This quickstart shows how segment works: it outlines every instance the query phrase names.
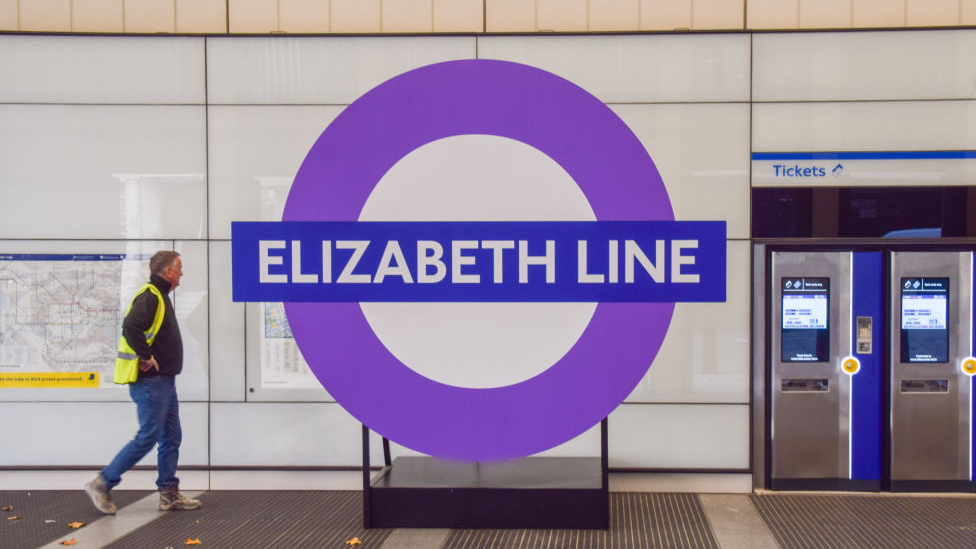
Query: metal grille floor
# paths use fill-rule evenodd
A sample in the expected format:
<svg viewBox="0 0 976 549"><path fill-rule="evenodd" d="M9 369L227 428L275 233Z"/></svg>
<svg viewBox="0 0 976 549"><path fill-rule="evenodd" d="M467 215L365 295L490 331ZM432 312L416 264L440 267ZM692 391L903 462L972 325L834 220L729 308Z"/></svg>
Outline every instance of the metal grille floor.
<svg viewBox="0 0 976 549"><path fill-rule="evenodd" d="M344 542L357 536L362 542L362 547L379 547L390 534L391 530L363 529L362 492L321 491L208 491L199 497L203 504L199 510L161 513L159 518L106 546L114 549L182 547L188 538L199 539L202 546L210 548L265 548L290 549L336 547L348 547Z"/></svg>
<svg viewBox="0 0 976 549"><path fill-rule="evenodd" d="M535 549L558 548L593 549L653 548L670 549L718 549L697 494L647 493L610 493L610 527L609 531L595 530L502 530L484 529L451 530L441 549Z"/></svg>
<svg viewBox="0 0 976 549"><path fill-rule="evenodd" d="M873 549L943 549L976 548L976 497L945 497L866 495L787 495L775 494L750 496L751 501L779 544L784 549Z"/></svg>
<svg viewBox="0 0 976 549"><path fill-rule="evenodd" d="M11 506L12 510L0 512L0 548L30 548L37 547L70 535L74 530L67 525L73 521L89 524L105 516L95 509L87 495L83 491L41 490L31 491L0 491L0 508ZM147 491L118 490L112 492L114 502L121 508L151 493ZM21 518L11 520L12 516Z"/></svg>

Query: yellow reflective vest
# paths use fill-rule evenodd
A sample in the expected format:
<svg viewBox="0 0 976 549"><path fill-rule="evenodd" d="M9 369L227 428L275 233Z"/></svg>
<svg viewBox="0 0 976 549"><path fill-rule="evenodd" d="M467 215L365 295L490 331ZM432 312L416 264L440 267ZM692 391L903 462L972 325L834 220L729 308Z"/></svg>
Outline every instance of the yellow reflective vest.
<svg viewBox="0 0 976 549"><path fill-rule="evenodd" d="M123 334L119 340L114 376L114 384L128 384L137 381L139 372L139 357L131 347ZM161 291L153 285L148 283L137 291L126 312L127 317L136 298L148 290L157 297L158 304L153 321L149 329L143 333L148 344L152 344L162 324L165 312L165 304Z"/></svg>

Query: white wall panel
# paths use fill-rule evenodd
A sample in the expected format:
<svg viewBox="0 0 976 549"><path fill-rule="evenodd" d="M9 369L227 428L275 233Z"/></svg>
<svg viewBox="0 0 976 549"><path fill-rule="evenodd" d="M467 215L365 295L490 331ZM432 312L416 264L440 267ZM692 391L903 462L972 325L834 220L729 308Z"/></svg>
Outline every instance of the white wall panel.
<svg viewBox="0 0 976 549"><path fill-rule="evenodd" d="M215 401L243 401L245 397L244 304L232 302L231 242L227 241L209 242L210 307L210 398Z"/></svg>
<svg viewBox="0 0 976 549"><path fill-rule="evenodd" d="M753 150L763 152L972 150L976 148L976 101L928 101L924 102L869 102L756 104L753 110ZM832 186L841 185L887 186L936 184L941 185L971 184L976 178L976 161L969 159L933 159L929 160L859 160L853 163L844 162L840 177L814 178L794 178L776 177L770 161L754 163L752 185L759 186L808 185Z"/></svg>
<svg viewBox="0 0 976 549"><path fill-rule="evenodd" d="M122 106L0 105L0 204L7 206L0 220L0 234L10 238L115 238L190 239L205 236L205 108L190 106Z"/></svg>
<svg viewBox="0 0 976 549"><path fill-rule="evenodd" d="M651 156L665 183L677 220L726 220L728 238L749 238L749 106L745 104L615 105L613 109L638 137Z"/></svg>
<svg viewBox="0 0 976 549"><path fill-rule="evenodd" d="M418 67L449 60L474 57L474 37L358 37L280 38L236 37L232 38L210 38L207 43L209 103L217 104L348 104L373 87L394 76Z"/></svg>
<svg viewBox="0 0 976 549"><path fill-rule="evenodd" d="M125 104L202 103L204 99L204 51L202 38L179 37L16 36L0 36L0 96L0 102L66 103L121 103Z"/></svg>
<svg viewBox="0 0 976 549"><path fill-rule="evenodd" d="M749 405L625 404L612 413L609 419L609 450L611 467L629 468L726 469L745 469L749 467Z"/></svg>
<svg viewBox="0 0 976 549"><path fill-rule="evenodd" d="M976 149L976 101L907 102L792 103L770 104L757 104L753 106L752 150L773 152L809 151L964 150Z"/></svg>
<svg viewBox="0 0 976 549"><path fill-rule="evenodd" d="M750 363L749 349L750 333L750 253L748 241L734 241L727 244L726 303L677 303L668 333L657 356L645 376L625 402L712 402L749 403Z"/></svg>
<svg viewBox="0 0 976 549"><path fill-rule="evenodd" d="M753 37L753 99L759 101L889 100L896 99L956 99L973 97L976 66L972 62L972 52L976 50L976 29L942 31L758 34Z"/></svg>
<svg viewBox="0 0 976 549"><path fill-rule="evenodd" d="M569 79L605 102L746 101L749 96L749 37L745 35L714 35L598 36L557 36L485 37L479 38L478 54L480 58L506 60L528 64Z"/></svg>
<svg viewBox="0 0 976 549"><path fill-rule="evenodd" d="M211 463L215 465L236 466L356 466L362 463L362 436L361 425L338 405L330 403L212 403L211 408ZM376 435L371 444L374 449L380 444Z"/></svg>
<svg viewBox="0 0 976 549"><path fill-rule="evenodd" d="M232 221L279 221L293 180L306 154L322 132L343 109L338 106L217 106L209 108L210 201L210 238L230 239Z"/></svg>
<svg viewBox="0 0 976 549"><path fill-rule="evenodd" d="M211 461L212 465L237 466L356 466L361 464L361 424L336 403L212 403L211 408ZM599 424L576 438L539 455L550 456L594 456L600 453L599 430ZM382 457L379 435L371 433L371 460L378 465ZM423 455L392 442L391 451L392 457ZM611 433L614 424L611 419Z"/></svg>
<svg viewBox="0 0 976 549"><path fill-rule="evenodd" d="M135 405L131 400L127 402L0 402L0 417L7 418L0 453L0 466L72 466L83 465L101 467L106 466L116 454L139 431ZM180 413L183 435L179 465L207 465L208 418L207 404L183 402L181 394ZM138 465L156 465L156 451L152 449Z"/></svg>
<svg viewBox="0 0 976 549"><path fill-rule="evenodd" d="M179 325L183 343L184 357L182 373L177 377L177 386L182 400L207 401L209 397L209 357L208 262L207 243L199 241L177 241L172 249L181 254L183 275L180 285L171 294Z"/></svg>
<svg viewBox="0 0 976 549"><path fill-rule="evenodd" d="M535 455L541 457L596 457L600 456L601 448L601 429L599 423L586 431L574 438L564 443Z"/></svg>

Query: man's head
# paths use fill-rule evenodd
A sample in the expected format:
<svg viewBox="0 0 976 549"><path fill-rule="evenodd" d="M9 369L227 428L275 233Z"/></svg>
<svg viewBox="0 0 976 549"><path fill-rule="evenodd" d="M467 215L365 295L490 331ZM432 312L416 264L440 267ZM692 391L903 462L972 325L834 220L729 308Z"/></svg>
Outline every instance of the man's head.
<svg viewBox="0 0 976 549"><path fill-rule="evenodd" d="M182 262L180 258L180 254L174 251L158 251L150 260L150 272L159 276L171 284L171 290L176 288L179 285L182 274Z"/></svg>

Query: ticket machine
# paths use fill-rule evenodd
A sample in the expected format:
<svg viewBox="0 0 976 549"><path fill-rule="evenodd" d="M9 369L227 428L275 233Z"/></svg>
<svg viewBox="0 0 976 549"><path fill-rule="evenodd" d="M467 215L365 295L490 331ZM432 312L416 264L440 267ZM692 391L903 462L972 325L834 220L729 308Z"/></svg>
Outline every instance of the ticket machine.
<svg viewBox="0 0 976 549"><path fill-rule="evenodd" d="M890 279L891 321L890 344L891 459L890 466L892 491L965 491L973 489L973 411L972 376L976 371L976 360L973 355L973 252L893 252L891 256Z"/></svg>
<svg viewBox="0 0 976 549"><path fill-rule="evenodd" d="M880 336L883 274L882 254L878 252L771 252L769 277L769 401L769 469L770 487L774 489L840 489L879 490L881 478L881 346L876 344Z"/></svg>

